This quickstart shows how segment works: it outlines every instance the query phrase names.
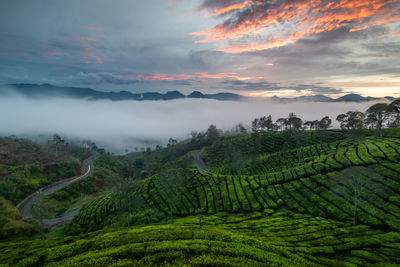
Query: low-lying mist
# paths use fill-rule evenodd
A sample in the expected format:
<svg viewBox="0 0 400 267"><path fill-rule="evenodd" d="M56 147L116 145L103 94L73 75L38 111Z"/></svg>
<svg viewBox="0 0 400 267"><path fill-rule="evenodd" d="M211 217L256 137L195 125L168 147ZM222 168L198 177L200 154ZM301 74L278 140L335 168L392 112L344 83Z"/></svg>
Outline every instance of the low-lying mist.
<svg viewBox="0 0 400 267"><path fill-rule="evenodd" d="M301 103L279 104L266 101L248 102L238 102L197 99L187 99L167 101L123 101L119 102L105 101L93 101L69 99L30 99L15 95L1 96L0 103L0 135L33 136L59 134L64 137L86 139L94 141L100 146L116 153L122 153L127 149L132 152L135 147L155 146L157 144L165 145L170 137L180 140L185 139L192 130L201 131L206 129L211 124L215 124L218 128L229 130L238 123L249 125L253 118L271 114L274 120L281 117L286 117L291 111L305 120L319 119L327 115L331 117L334 122L334 127L339 126L335 120L338 114L351 110L365 111L373 103Z"/></svg>

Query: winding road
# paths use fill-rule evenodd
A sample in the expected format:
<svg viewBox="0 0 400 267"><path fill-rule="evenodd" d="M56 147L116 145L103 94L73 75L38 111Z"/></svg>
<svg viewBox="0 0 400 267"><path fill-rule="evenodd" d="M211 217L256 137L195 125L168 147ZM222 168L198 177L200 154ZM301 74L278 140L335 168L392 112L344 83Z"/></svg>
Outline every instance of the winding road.
<svg viewBox="0 0 400 267"><path fill-rule="evenodd" d="M98 153L94 152L88 159L84 160L82 167L83 173L82 175L69 178L65 179L44 187L38 190L27 197L23 200L16 206L19 210L22 217L32 217L32 209L34 204L38 199L38 194L41 190L42 195L48 195L69 185L79 181L91 175L92 170L91 163L98 157ZM79 213L79 209L71 213L62 217L57 218L41 219L44 226L51 227L57 225L62 224L69 221L73 219L75 215Z"/></svg>
<svg viewBox="0 0 400 267"><path fill-rule="evenodd" d="M200 171L206 171L207 169L207 168L204 162L201 157L201 151L195 151L193 155L194 161L197 167Z"/></svg>

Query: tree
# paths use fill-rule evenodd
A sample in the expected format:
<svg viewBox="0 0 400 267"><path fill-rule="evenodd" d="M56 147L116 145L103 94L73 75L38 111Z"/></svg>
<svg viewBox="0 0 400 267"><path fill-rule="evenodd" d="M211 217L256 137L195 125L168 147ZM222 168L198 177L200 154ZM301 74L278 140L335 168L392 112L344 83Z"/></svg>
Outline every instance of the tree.
<svg viewBox="0 0 400 267"><path fill-rule="evenodd" d="M308 127L309 127L310 130L314 130L319 128L319 122L321 121L315 120L311 121L307 121L303 123L303 126Z"/></svg>
<svg viewBox="0 0 400 267"><path fill-rule="evenodd" d="M209 126L206 132L206 137L209 141L213 142L217 140L220 135L218 130L216 126L212 124L212 125Z"/></svg>
<svg viewBox="0 0 400 267"><path fill-rule="evenodd" d="M322 130L326 130L331 127L332 123L332 120L328 117L330 116L326 116L322 118L318 123L318 129Z"/></svg>
<svg viewBox="0 0 400 267"><path fill-rule="evenodd" d="M382 137L383 136L383 132L382 127L383 129L385 123L387 122L390 117L391 113L391 110L388 104L384 103L377 103L367 109L366 114L366 124L375 126L378 132L380 137Z"/></svg>
<svg viewBox="0 0 400 267"><path fill-rule="evenodd" d="M340 126L342 130L351 132L353 134L358 135L358 134L364 127L365 114L361 112L357 111L348 111L347 113L338 115L336 119L336 120L340 122Z"/></svg>
<svg viewBox="0 0 400 267"><path fill-rule="evenodd" d="M400 127L400 99L398 99L389 104L389 108L392 115L393 119L389 124L388 126L392 128L399 127Z"/></svg>
<svg viewBox="0 0 400 267"><path fill-rule="evenodd" d="M251 126L252 124L251 129L254 134L255 133L259 131L259 119L256 118L252 121Z"/></svg>
<svg viewBox="0 0 400 267"><path fill-rule="evenodd" d="M198 136L198 132L193 130L190 132L191 142L194 143L195 142Z"/></svg>
<svg viewBox="0 0 400 267"><path fill-rule="evenodd" d="M247 129L244 127L242 123L240 123L235 126L234 131L236 133L238 133L242 134L247 133Z"/></svg>
<svg viewBox="0 0 400 267"><path fill-rule="evenodd" d="M374 182L379 175L379 174L370 169L363 167L353 167L346 169L339 174L331 178L332 190L334 197L345 200L347 202L350 198L353 203L353 225L357 225L357 210L359 206L363 203L362 198L368 199L368 194L373 191L378 189L379 185Z"/></svg>
<svg viewBox="0 0 400 267"><path fill-rule="evenodd" d="M65 141L59 136L61 135L55 134L53 135L53 139L48 141L54 143L55 147L56 155L57 158L58 156L58 149L59 145L64 143Z"/></svg>
<svg viewBox="0 0 400 267"><path fill-rule="evenodd" d="M294 113L290 113L288 117L282 121L284 125L286 130L300 130L302 127L303 123L301 119L297 117Z"/></svg>
<svg viewBox="0 0 400 267"><path fill-rule="evenodd" d="M304 145L308 143L309 136L310 135L303 131L294 131L289 134L294 138L297 150L298 164L300 165L303 157L303 153L302 149Z"/></svg>
<svg viewBox="0 0 400 267"><path fill-rule="evenodd" d="M308 127L311 131L313 127L313 121L305 121L303 124L303 126Z"/></svg>
<svg viewBox="0 0 400 267"><path fill-rule="evenodd" d="M43 205L43 201L44 195L41 189L36 193L35 201L36 200L32 208L32 213L37 220L39 224L39 228L40 230L41 236L43 243L45 242L45 238L44 231L45 231L44 220L45 214Z"/></svg>
<svg viewBox="0 0 400 267"><path fill-rule="evenodd" d="M268 132L273 131L276 129L276 125L273 122L272 116L270 114L263 122L263 128L267 130Z"/></svg>
<svg viewBox="0 0 400 267"><path fill-rule="evenodd" d="M225 160L224 164L230 173L235 174L239 174L240 172L243 168L245 163L245 159L242 154L238 151L235 151L233 147L231 147L226 151L225 156Z"/></svg>
<svg viewBox="0 0 400 267"><path fill-rule="evenodd" d="M158 174L158 181L163 190L165 199L166 199L170 212L170 217L173 223L173 209L176 203L180 197L180 189L184 186L185 180L185 176L179 170L171 168L165 168Z"/></svg>
<svg viewBox="0 0 400 267"><path fill-rule="evenodd" d="M285 118L279 118L278 120L277 118L276 125L280 128L278 129L283 130L287 124L287 119Z"/></svg>
<svg viewBox="0 0 400 267"><path fill-rule="evenodd" d="M115 199L119 202L119 211L123 213L127 211L127 226L130 227L130 219L131 215L134 211L138 211L142 206L144 204L144 200L141 195L139 191L141 183L137 180L130 178L124 178L119 180L115 191L113 195Z"/></svg>

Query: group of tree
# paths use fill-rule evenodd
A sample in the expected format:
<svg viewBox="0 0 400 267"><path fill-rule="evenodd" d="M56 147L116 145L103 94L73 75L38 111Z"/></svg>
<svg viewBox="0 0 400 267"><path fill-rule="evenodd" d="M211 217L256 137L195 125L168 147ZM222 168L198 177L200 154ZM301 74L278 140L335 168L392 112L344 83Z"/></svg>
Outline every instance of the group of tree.
<svg viewBox="0 0 400 267"><path fill-rule="evenodd" d="M321 120L305 121L298 117L294 113L290 113L288 117L284 118L279 118L274 122L271 115L258 118L256 118L252 121L251 126L252 132L256 133L259 132L269 132L281 130L287 130L289 131L306 129L315 130L325 130L331 127L332 121L328 116L323 117Z"/></svg>
<svg viewBox="0 0 400 267"><path fill-rule="evenodd" d="M383 127L400 127L400 99L389 104L387 103L377 103L368 108L365 113L358 111L348 111L347 113L338 115L336 120L340 122L340 126L342 130L347 131L354 133L358 132L363 129L367 127L376 129L380 137L384 136L383 135Z"/></svg>

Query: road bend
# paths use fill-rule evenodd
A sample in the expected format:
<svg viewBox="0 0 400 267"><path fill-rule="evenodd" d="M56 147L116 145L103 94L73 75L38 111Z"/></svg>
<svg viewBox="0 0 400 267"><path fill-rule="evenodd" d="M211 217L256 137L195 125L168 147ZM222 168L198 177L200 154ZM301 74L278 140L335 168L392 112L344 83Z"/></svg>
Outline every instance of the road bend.
<svg viewBox="0 0 400 267"><path fill-rule="evenodd" d="M64 179L50 185L44 187L38 190L27 197L23 200L16 206L19 210L22 217L32 217L32 210L33 206L38 199L38 197L40 190L43 195L48 195L69 185L79 181L89 176L92 172L92 168L91 163L98 157L98 153L94 152L88 159L84 160L82 167L82 174L79 176L75 176L70 178ZM42 222L44 225L49 227L65 223L73 219L75 215L79 214L79 209L62 217L56 218L42 219Z"/></svg>

